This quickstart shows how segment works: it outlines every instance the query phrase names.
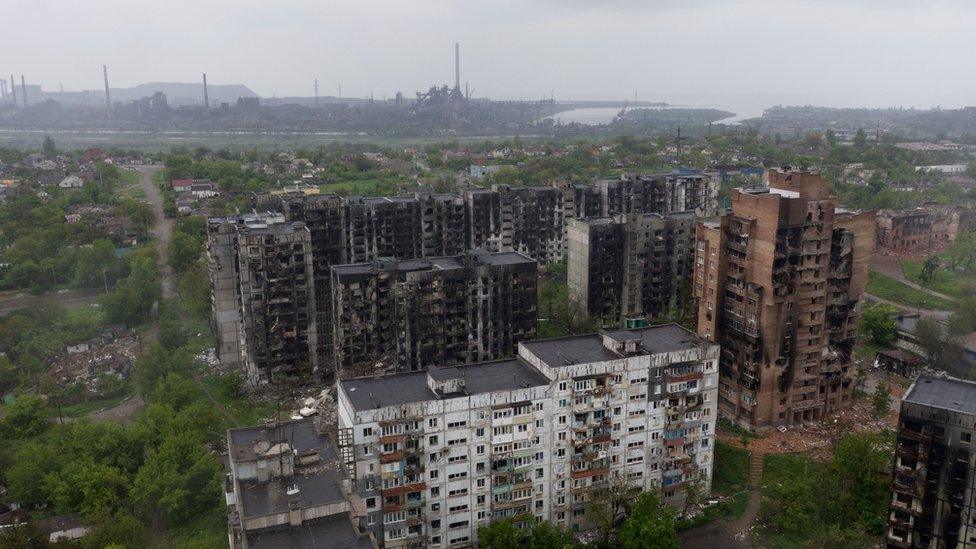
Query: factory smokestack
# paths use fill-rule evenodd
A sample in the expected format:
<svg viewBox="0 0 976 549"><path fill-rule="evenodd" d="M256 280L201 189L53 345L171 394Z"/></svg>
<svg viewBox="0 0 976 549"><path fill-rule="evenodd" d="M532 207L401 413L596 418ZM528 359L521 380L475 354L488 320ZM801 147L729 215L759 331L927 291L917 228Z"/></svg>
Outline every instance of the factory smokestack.
<svg viewBox="0 0 976 549"><path fill-rule="evenodd" d="M205 108L209 111L209 102L208 93L207 78L206 73L203 73L203 84L204 100Z"/></svg>
<svg viewBox="0 0 976 549"><path fill-rule="evenodd" d="M28 101L26 87L25 79L24 75L21 75L21 88L23 99L24 108L28 106Z"/></svg>
<svg viewBox="0 0 976 549"><path fill-rule="evenodd" d="M455 42L455 90L460 91L460 64L459 43Z"/></svg>
<svg viewBox="0 0 976 549"><path fill-rule="evenodd" d="M107 66L103 64L103 70L104 84L105 94L106 108L110 111L112 107L111 103L109 87L109 83L107 73Z"/></svg>
<svg viewBox="0 0 976 549"><path fill-rule="evenodd" d="M15 81L13 76L11 73L10 78L10 84L12 96L13 105L15 108L18 107L16 89Z"/></svg>

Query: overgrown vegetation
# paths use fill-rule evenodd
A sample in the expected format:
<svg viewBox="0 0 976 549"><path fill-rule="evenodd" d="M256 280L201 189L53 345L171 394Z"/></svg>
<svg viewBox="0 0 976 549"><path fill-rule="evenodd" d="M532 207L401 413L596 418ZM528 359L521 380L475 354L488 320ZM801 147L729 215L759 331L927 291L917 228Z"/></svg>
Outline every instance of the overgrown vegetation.
<svg viewBox="0 0 976 549"><path fill-rule="evenodd" d="M760 536L774 547L865 547L884 533L890 494L889 490L893 437L890 432L878 434L848 434L839 440L828 463L820 463L802 455L770 454L765 457L760 520Z"/></svg>

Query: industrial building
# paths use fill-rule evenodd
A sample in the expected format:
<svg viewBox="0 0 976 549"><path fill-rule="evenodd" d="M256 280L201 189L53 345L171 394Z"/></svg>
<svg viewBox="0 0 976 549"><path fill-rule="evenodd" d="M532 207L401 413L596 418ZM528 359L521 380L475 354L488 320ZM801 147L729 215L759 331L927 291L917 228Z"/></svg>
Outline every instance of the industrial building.
<svg viewBox="0 0 976 549"><path fill-rule="evenodd" d="M973 504L973 486L976 481L976 470L974 466L973 435L976 430L976 383L950 378L943 378L921 375L904 394L901 404L892 479L892 494L885 545L890 548L965 547L976 546L976 508Z"/></svg>
<svg viewBox="0 0 976 549"><path fill-rule="evenodd" d="M680 505L689 486L699 486L708 494L712 476L719 348L674 324L634 330L622 330L520 343L517 358L414 372L340 380L337 384L339 430L350 433L353 451L349 463L365 508L367 529L385 547L423 546L438 547L475 545L478 527L503 518L522 524L544 520L560 528L576 530L591 527L586 511L593 493L616 483L628 483L643 490L659 490L665 502Z"/></svg>
<svg viewBox="0 0 976 549"><path fill-rule="evenodd" d="M310 418L229 430L227 436L225 495L228 505L228 534L230 549L262 549L332 547L348 549L369 549L378 547L375 537L361 528L366 510L344 465L340 444L335 439L339 434L323 432Z"/></svg>
<svg viewBox="0 0 976 549"><path fill-rule="evenodd" d="M690 281L693 270L694 238L697 217L693 211L664 214L620 214L615 216L570 220L566 229L568 246L567 274L570 299L584 317L592 319L605 327L638 326L655 319L682 315L692 302Z"/></svg>
<svg viewBox="0 0 976 549"><path fill-rule="evenodd" d="M856 339L861 297L867 280L868 263L876 244L874 212L858 214L841 211L817 173L775 168L767 173L768 187L733 190L731 211L716 222L700 222L696 232L694 294L698 301L698 333L722 346L719 410L726 418L750 430L761 431L819 420L824 413L850 405L854 382L853 349Z"/></svg>
<svg viewBox="0 0 976 549"><path fill-rule="evenodd" d="M535 337L537 321L537 263L525 256L514 252L492 253L477 250L456 256L407 260L383 259L366 263L332 266L333 307L332 332L337 377L352 377L383 372L419 370L433 365L446 366L511 357L515 354L517 342Z"/></svg>

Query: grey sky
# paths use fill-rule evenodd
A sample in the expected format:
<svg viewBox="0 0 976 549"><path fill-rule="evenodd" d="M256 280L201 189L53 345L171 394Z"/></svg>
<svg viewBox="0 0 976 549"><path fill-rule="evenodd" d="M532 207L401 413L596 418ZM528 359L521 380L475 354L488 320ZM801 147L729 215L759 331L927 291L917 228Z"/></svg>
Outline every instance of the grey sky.
<svg viewBox="0 0 976 549"><path fill-rule="evenodd" d="M481 97L534 99L554 93L564 99L624 99L637 92L639 99L733 106L782 103L887 106L956 106L976 103L973 32L976 15L975 0L507 0L317 1L284 0L3 0L4 42L0 63L2 74L22 74L47 89L99 89L102 63L108 64L113 87L152 81L196 81L204 70L212 83L244 83L261 95L312 95L312 80L318 76L322 95L333 93L341 80L344 95L391 95L400 89L410 97L415 90L453 81L453 42L461 42L462 76Z"/></svg>

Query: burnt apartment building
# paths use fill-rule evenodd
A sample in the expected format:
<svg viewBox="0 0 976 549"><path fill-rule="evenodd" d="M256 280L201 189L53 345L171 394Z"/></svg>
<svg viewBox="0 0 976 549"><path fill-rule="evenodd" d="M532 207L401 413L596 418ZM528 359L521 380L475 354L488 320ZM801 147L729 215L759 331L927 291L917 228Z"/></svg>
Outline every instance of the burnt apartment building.
<svg viewBox="0 0 976 549"><path fill-rule="evenodd" d="M266 381L270 372L299 372L303 368L333 364L331 266L395 259L406 260L455 256L480 247L492 252L516 252L545 264L565 258L567 220L625 213L667 213L676 208L706 212L714 209L714 182L698 174L673 174L657 176L625 176L617 180L603 180L590 185L524 187L496 186L489 189L472 189L460 194L422 192L410 197L341 197L330 194L311 194L297 191L255 195L253 202L256 209L273 213L214 219L210 222L211 277L214 290L214 328L218 341L217 355L226 367L247 367L251 382ZM268 270L282 260L249 256L249 249L241 253L241 237L253 230L266 232L260 254L269 254L275 240L289 248L296 244L289 239L302 238L302 254L281 250L283 254L301 258L311 273L307 281L302 277L280 289L267 286L263 276L252 276L238 265L263 265ZM280 311L304 299L296 294L294 303L276 295L273 302L250 303L252 293L262 298L294 288L310 299L313 312L308 322L298 312L286 323ZM283 343L292 339L313 345L311 352L284 352L292 347ZM312 328L293 335L290 329L294 322ZM267 321L258 318L267 311L275 317ZM291 228L276 228L283 223ZM264 284L258 291L253 285Z"/></svg>
<svg viewBox="0 0 976 549"><path fill-rule="evenodd" d="M693 211L664 214L621 214L614 216L570 220L567 229L568 253L567 271L570 299L584 317L592 319L602 326L639 326L653 320L681 314L692 301L690 282L693 269L694 237L697 218Z"/></svg>
<svg viewBox="0 0 976 549"><path fill-rule="evenodd" d="M958 208L951 205L927 204L911 210L880 210L877 215L877 228L878 250L883 253L911 256L925 256L942 251L952 243L960 232L976 230L976 210Z"/></svg>
<svg viewBox="0 0 976 549"><path fill-rule="evenodd" d="M868 263L876 244L874 212L856 214L836 209L836 202L817 173L774 169L767 173L768 187L733 190L731 211L715 222L700 222L696 232L694 279L694 295L698 302L698 333L722 345L719 408L724 416L747 429L762 431L820 419L824 413L850 405L854 374L852 353L857 333L859 301L866 283Z"/></svg>
<svg viewBox="0 0 976 549"><path fill-rule="evenodd" d="M536 332L537 313L536 262L519 253L475 250L457 256L408 260L383 259L367 263L332 266L332 285L334 312L332 325L333 343L337 377L345 378L384 372L413 371L435 365L442 366L505 358L515 355L518 341L532 339Z"/></svg>
<svg viewBox="0 0 976 549"><path fill-rule="evenodd" d="M973 436L976 431L976 383L950 378L943 378L921 375L902 397L892 478L892 495L885 543L890 548L976 547L976 507L973 503L973 487L976 482L976 466L974 462Z"/></svg>
<svg viewBox="0 0 976 549"><path fill-rule="evenodd" d="M315 317L315 296L310 234L304 224L286 222L281 214L251 214L243 216L210 219L208 223L208 250L212 290L213 330L216 336L216 353L222 364L228 367L241 369L252 383L266 381L276 374L292 375L303 369L315 370L319 365L316 354L317 336Z"/></svg>
<svg viewBox="0 0 976 549"><path fill-rule="evenodd" d="M599 197L600 215L605 216L634 213L663 213L685 211L697 211L700 216L711 216L717 213L718 186L715 179L700 173L686 170L681 170L665 174L626 174L614 179L601 179L593 182L594 193ZM590 205L589 197L583 195L583 208Z"/></svg>

